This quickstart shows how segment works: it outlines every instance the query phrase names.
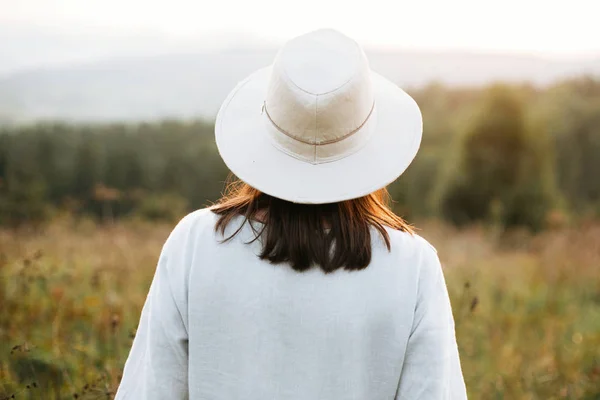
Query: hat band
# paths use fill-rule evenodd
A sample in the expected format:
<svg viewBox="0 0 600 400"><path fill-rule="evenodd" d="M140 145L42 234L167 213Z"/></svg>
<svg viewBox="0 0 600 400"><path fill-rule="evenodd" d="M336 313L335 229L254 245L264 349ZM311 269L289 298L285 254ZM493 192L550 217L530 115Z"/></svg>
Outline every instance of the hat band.
<svg viewBox="0 0 600 400"><path fill-rule="evenodd" d="M263 114L267 117L264 119L267 133L270 136L271 142L278 150L290 156L302 161L312 164L319 164L336 161L347 157L356 152L366 145L375 130L376 118L377 109L374 102L368 115L361 125L341 137L324 141L310 141L301 139L286 131L280 127L274 122L269 114L265 103L263 103Z"/></svg>
<svg viewBox="0 0 600 400"><path fill-rule="evenodd" d="M277 130L284 134L292 139L305 144L318 146L321 145L325 145L334 143L339 142L351 136L360 130L366 124L373 113L375 106L375 102L373 101L371 108L368 114L363 122L356 128L350 132L340 137L323 141L315 141L303 140L288 132L282 128L274 121L269 113L267 108L266 101L263 101L262 112L264 112L271 123Z"/></svg>

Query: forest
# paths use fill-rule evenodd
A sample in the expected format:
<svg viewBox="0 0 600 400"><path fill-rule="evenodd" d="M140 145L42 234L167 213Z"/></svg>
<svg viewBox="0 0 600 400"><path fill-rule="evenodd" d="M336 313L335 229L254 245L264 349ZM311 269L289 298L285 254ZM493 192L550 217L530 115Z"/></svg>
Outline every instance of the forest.
<svg viewBox="0 0 600 400"><path fill-rule="evenodd" d="M396 211L408 219L439 218L460 226L476 223L493 224L502 228L518 226L537 231L546 227L599 216L600 210L600 80L584 77L541 88L525 84L519 85L494 84L477 88L451 88L435 83L410 92L422 109L424 124L424 135L419 155L406 173L389 188L395 203ZM219 197L228 173L216 150L212 122L167 120L155 122L128 124L116 123L92 124L45 121L27 125L0 127L0 225L15 227L25 224L38 225L65 213L108 221L121 218L133 218L174 220L187 211L203 207Z"/></svg>

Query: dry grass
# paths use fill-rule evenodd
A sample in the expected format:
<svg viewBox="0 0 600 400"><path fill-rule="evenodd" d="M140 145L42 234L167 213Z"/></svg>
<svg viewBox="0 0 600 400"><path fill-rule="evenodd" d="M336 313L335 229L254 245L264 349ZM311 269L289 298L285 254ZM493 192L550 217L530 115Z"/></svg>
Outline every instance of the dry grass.
<svg viewBox="0 0 600 400"><path fill-rule="evenodd" d="M458 232L440 224L428 224L423 233L438 249L446 270L446 276L453 302L464 372L471 399L600 399L600 226L594 225L577 229L548 232L536 237L519 234L501 237L480 229ZM54 224L41 232L0 231L0 398L83 399L111 398L118 383L160 248L169 231L169 226L131 223L100 227L92 223L67 221Z"/></svg>

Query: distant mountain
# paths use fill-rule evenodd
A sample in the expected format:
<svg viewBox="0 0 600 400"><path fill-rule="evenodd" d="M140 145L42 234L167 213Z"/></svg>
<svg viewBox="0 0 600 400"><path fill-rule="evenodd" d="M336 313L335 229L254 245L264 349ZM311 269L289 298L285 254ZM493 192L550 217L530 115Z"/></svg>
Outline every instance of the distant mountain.
<svg viewBox="0 0 600 400"><path fill-rule="evenodd" d="M79 121L140 120L167 118L213 118L220 104L235 84L255 69L270 64L276 51L270 48L244 48L177 54L113 58L103 61L72 66L22 71L0 78L0 119L4 115L19 120L42 119L66 119ZM435 80L450 85L479 85L495 81L521 82L526 81L539 85L545 85L557 80L585 74L600 76L600 59L568 61L527 56L456 53L388 52L369 52L372 68L405 88L419 87Z"/></svg>

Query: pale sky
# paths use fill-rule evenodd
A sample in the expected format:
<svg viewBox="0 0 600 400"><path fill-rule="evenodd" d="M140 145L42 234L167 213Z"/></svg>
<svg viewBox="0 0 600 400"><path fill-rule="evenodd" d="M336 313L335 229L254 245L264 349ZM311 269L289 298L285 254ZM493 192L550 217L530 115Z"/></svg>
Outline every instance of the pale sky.
<svg viewBox="0 0 600 400"><path fill-rule="evenodd" d="M328 27L338 29L367 46L432 50L453 50L530 53L563 56L600 55L600 0L508 0L496 1L474 0L361 0L302 0L298 1L278 0L75 0L0 0L0 25L16 25L48 28L67 33L79 33L136 34L140 32L155 33L182 39L194 39L210 41L211 35L238 34L278 42L317 28Z"/></svg>

